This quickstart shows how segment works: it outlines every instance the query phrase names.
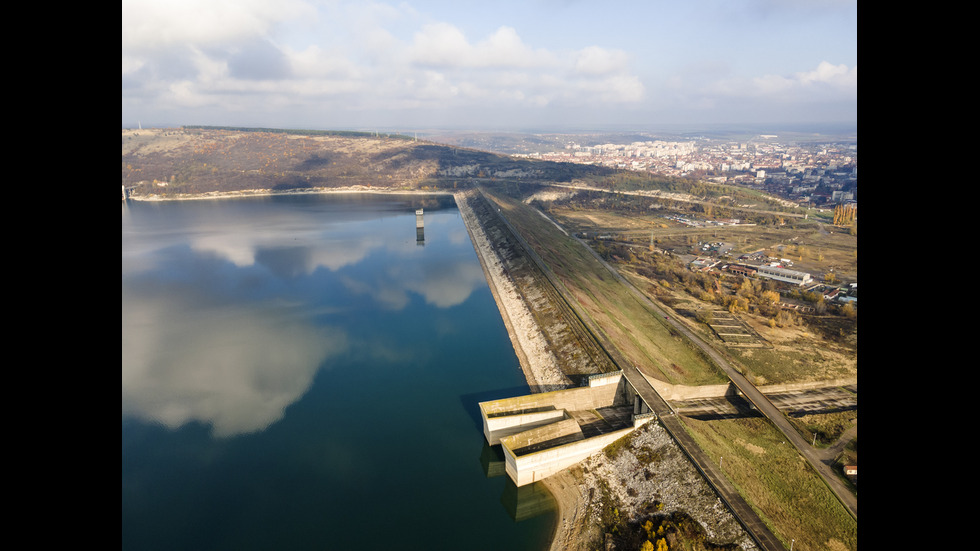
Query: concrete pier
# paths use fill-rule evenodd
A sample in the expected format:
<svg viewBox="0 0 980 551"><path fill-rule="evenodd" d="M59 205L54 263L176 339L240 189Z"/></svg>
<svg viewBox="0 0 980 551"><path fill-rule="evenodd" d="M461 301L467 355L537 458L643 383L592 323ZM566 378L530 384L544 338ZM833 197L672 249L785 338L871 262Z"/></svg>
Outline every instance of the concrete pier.
<svg viewBox="0 0 980 551"><path fill-rule="evenodd" d="M581 461L655 417L620 372L590 376L586 386L479 403L486 441L491 445L500 444L505 458L505 471L518 487L543 479Z"/></svg>

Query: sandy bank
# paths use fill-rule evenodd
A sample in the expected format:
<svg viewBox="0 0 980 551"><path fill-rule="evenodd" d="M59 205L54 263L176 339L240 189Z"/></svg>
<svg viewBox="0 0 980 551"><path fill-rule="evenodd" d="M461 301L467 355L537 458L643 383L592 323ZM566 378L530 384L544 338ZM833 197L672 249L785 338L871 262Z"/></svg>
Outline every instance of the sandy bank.
<svg viewBox="0 0 980 551"><path fill-rule="evenodd" d="M567 469L542 480L542 484L551 492L556 502L556 523L552 540L550 551L572 551L587 548L588 542L593 541L600 536L597 523L589 521L589 511L587 496L583 493L587 487L583 478L581 469Z"/></svg>

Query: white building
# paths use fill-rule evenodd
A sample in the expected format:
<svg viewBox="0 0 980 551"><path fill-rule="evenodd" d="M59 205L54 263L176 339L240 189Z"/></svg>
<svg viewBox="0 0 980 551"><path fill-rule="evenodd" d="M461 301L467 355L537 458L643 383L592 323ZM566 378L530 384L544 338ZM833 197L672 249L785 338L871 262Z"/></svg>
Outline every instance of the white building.
<svg viewBox="0 0 980 551"><path fill-rule="evenodd" d="M757 269L758 276L794 284L799 285L804 285L812 282L812 278L810 274L789 269L771 266L759 266Z"/></svg>

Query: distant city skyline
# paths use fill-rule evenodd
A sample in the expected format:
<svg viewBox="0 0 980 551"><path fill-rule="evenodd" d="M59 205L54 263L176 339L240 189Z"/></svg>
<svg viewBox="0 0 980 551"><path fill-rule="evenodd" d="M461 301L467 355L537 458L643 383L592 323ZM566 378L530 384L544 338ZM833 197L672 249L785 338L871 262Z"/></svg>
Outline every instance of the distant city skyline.
<svg viewBox="0 0 980 551"><path fill-rule="evenodd" d="M667 126L756 125L789 128L811 123L857 127L857 0L648 1L600 3L571 0L538 0L483 2L424 0L385 3L344 0L122 0L122 123L123 127L190 125L251 126L278 128L396 130L436 128L477 130L650 129Z"/></svg>

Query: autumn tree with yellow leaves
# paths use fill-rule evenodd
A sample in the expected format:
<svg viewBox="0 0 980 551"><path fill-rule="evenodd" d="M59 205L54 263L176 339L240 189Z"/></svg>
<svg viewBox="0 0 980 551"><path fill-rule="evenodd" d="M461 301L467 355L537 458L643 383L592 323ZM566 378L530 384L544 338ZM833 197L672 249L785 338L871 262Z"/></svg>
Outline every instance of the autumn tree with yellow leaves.
<svg viewBox="0 0 980 551"><path fill-rule="evenodd" d="M834 209L834 225L841 226L845 226L853 223L856 219L856 207L852 204L848 205L837 205Z"/></svg>

